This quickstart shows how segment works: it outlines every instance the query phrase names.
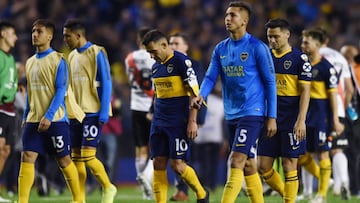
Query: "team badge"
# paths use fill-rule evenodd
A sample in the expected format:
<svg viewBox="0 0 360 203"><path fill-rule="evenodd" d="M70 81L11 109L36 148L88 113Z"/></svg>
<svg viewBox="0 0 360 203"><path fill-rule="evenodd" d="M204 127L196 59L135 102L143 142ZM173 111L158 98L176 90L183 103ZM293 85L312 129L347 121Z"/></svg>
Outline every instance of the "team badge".
<svg viewBox="0 0 360 203"><path fill-rule="evenodd" d="M242 52L240 55L241 62L242 61L246 61L249 55L247 52Z"/></svg>
<svg viewBox="0 0 360 203"><path fill-rule="evenodd" d="M185 61L185 65L189 68L193 67L192 66L192 64L191 60L187 59Z"/></svg>
<svg viewBox="0 0 360 203"><path fill-rule="evenodd" d="M336 85L338 80L336 76L337 75L334 75L330 76L329 80L332 85Z"/></svg>
<svg viewBox="0 0 360 203"><path fill-rule="evenodd" d="M167 67L167 72L170 73L174 70L174 65L173 64L169 64Z"/></svg>
<svg viewBox="0 0 360 203"><path fill-rule="evenodd" d="M286 70L287 70L291 67L292 63L293 62L289 60L285 60L283 64L283 65L285 69Z"/></svg>
<svg viewBox="0 0 360 203"><path fill-rule="evenodd" d="M303 61L307 62L308 60L308 56L305 54L303 54L300 56Z"/></svg>
<svg viewBox="0 0 360 203"><path fill-rule="evenodd" d="M331 75L335 75L336 73L335 67L334 69L333 67L329 69Z"/></svg>
<svg viewBox="0 0 360 203"><path fill-rule="evenodd" d="M188 68L186 72L188 77L193 76L195 76L195 70L194 72L193 68L189 67L191 68Z"/></svg>
<svg viewBox="0 0 360 203"><path fill-rule="evenodd" d="M303 65L303 70L306 72L310 72L311 70L311 64L309 62L305 62Z"/></svg>

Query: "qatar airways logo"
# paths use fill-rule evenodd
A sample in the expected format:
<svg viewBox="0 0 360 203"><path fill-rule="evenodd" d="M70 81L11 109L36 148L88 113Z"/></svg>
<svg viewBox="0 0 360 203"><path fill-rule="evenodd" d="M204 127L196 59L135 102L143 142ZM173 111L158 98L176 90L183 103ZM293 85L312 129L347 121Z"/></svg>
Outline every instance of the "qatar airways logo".
<svg viewBox="0 0 360 203"><path fill-rule="evenodd" d="M241 77L245 76L244 69L244 67L242 66L226 66L222 67L224 74L228 76L229 77Z"/></svg>

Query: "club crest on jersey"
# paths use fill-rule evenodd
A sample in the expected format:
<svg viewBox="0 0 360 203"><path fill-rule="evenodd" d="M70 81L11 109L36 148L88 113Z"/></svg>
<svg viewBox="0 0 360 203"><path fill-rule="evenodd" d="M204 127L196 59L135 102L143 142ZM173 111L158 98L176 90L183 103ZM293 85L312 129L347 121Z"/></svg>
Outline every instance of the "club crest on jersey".
<svg viewBox="0 0 360 203"><path fill-rule="evenodd" d="M308 56L306 54L302 54L301 57L302 60L306 62L308 61Z"/></svg>
<svg viewBox="0 0 360 203"><path fill-rule="evenodd" d="M170 73L174 70L174 65L173 64L169 64L167 67L167 72Z"/></svg>
<svg viewBox="0 0 360 203"><path fill-rule="evenodd" d="M332 85L336 85L338 80L336 76L337 75L334 75L330 76L329 80Z"/></svg>
<svg viewBox="0 0 360 203"><path fill-rule="evenodd" d="M246 61L249 55L248 52L242 52L240 55L241 62L242 61Z"/></svg>
<svg viewBox="0 0 360 203"><path fill-rule="evenodd" d="M306 72L310 72L311 70L311 64L309 62L305 62L303 65L303 70Z"/></svg>
<svg viewBox="0 0 360 203"><path fill-rule="evenodd" d="M289 60L285 60L283 64L285 70L287 70L291 67L292 63L293 62Z"/></svg>
<svg viewBox="0 0 360 203"><path fill-rule="evenodd" d="M193 67L192 66L192 64L191 60L187 59L185 61L185 65L189 68Z"/></svg>

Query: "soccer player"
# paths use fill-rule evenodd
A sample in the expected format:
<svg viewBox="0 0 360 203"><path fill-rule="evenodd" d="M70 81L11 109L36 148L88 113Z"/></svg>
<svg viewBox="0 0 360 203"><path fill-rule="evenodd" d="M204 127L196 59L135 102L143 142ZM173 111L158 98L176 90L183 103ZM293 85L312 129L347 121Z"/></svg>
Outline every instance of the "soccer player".
<svg viewBox="0 0 360 203"><path fill-rule="evenodd" d="M14 103L17 90L18 82L18 76L15 61L13 55L9 52L15 45L18 38L17 37L14 25L9 22L5 21L1 21L0 24L0 91L0 156L0 174L2 174L6 161L14 144L14 138L13 136L15 120L15 107ZM0 196L0 202L11 201Z"/></svg>
<svg viewBox="0 0 360 203"><path fill-rule="evenodd" d="M332 48L328 47L329 40L329 36L326 30L319 28L323 33L324 41L320 50L320 54L328 60L334 67L339 78L338 81L338 91L337 98L338 114L340 122L346 127L343 133L333 138L332 143L332 147L330 153L332 160L332 174L334 182L333 183L333 192L336 196L341 194L343 199L349 199L350 197L348 165L348 159L344 153L344 149L349 147L348 138L351 128L351 123L346 118L346 112L351 112L352 108L351 103L354 91L349 64L343 55L338 51Z"/></svg>
<svg viewBox="0 0 360 203"><path fill-rule="evenodd" d="M306 128L305 121L310 98L311 66L307 56L299 50L293 47L289 44L290 30L290 24L284 19L270 19L266 24L267 35L274 63L276 75L277 89L277 133L271 137L267 137L264 132L259 139L258 150L258 159L259 171L264 180L270 187L278 192L286 203L295 202L299 184L297 172L298 155L305 153L306 147L305 139L306 133ZM281 157L283 169L285 177L285 184L279 173L272 168L274 161L276 157Z"/></svg>
<svg viewBox="0 0 360 203"><path fill-rule="evenodd" d="M143 190L143 199L153 199L152 188L152 184L153 164L151 159L149 159L149 143L150 127L151 123L146 116L152 104L153 100L154 92L151 77L151 68L155 61L145 49L144 45L141 43L144 36L151 29L145 27L140 29L137 34L137 41L139 49L128 54L125 60L126 70L129 78L131 91L131 101L130 105L132 116L132 127L135 145L135 166L137 174L137 179Z"/></svg>
<svg viewBox="0 0 360 203"><path fill-rule="evenodd" d="M229 130L229 143L231 147L229 175L224 190L221 203L231 203L235 201L241 188L244 177L247 187L248 196L251 202L265 202L262 193L262 186L260 178L258 174L255 157L256 149L256 142L264 126L268 136L273 136L276 132L276 88L274 67L272 58L268 46L248 33L246 29L250 19L251 11L251 7L249 3L242 1L234 1L229 4L225 14L225 25L230 37L217 44L213 52L210 64L203 82L200 89L200 95L192 100L192 106L198 108L214 87L218 76L220 75L222 83L222 91L224 106L226 124Z"/></svg>
<svg viewBox="0 0 360 203"><path fill-rule="evenodd" d="M309 202L314 203L318 203L326 202L326 198L330 176L331 176L331 163L329 155L329 151L331 147L331 143L329 139L330 133L332 130L338 135L340 135L345 127L340 122L338 117L337 94L337 87L338 79L336 71L332 65L324 58L320 54L319 50L324 41L323 33L317 29L307 29L302 32L302 41L301 45L302 51L308 55L312 66L312 76L309 107L306 124L307 124L307 140L306 144L307 152L303 155L300 156L299 163L301 165L313 175L318 178L319 182L317 195ZM318 167L313 157L316 152L319 161L319 165Z"/></svg>
<svg viewBox="0 0 360 203"><path fill-rule="evenodd" d="M103 164L96 156L96 152L101 134L102 125L107 122L111 111L111 106L110 106L112 90L112 82L110 72L110 67L104 47L93 44L86 39L86 31L84 23L78 19L69 19L65 22L63 32L64 40L69 47L74 50L68 56L70 79L70 84L73 90L76 101L86 115L82 123L75 119L71 119L70 123L72 151L72 157L79 174L81 196L85 199L86 166L88 167L96 179L100 184L102 188L102 203L112 203L116 194L117 189L110 181Z"/></svg>
<svg viewBox="0 0 360 203"><path fill-rule="evenodd" d="M29 199L30 191L34 181L35 171L34 164L39 154L48 153L54 156L64 176L68 186L72 194L72 201L78 203L82 203L83 199L79 193L79 183L78 174L75 166L70 157L70 142L69 121L66 114L65 101L65 95L68 83L68 70L66 62L62 54L51 48L50 44L55 31L55 27L53 23L44 19L40 19L35 21L32 27L32 44L36 49L36 53L26 61L27 97L26 107L24 112L23 121L24 130L22 139L23 143L23 149L18 180L19 203L27 203Z"/></svg>
<svg viewBox="0 0 360 203"><path fill-rule="evenodd" d="M188 36L183 33L178 32L171 35L170 34L169 40L169 44L172 49L176 51L178 51L186 55L189 49L188 38ZM186 201L189 199L188 196L188 188L185 182L178 176L176 176L176 186L177 190L175 194L171 197L170 196L170 201ZM198 61L192 60L193 68L196 74L198 83L201 84L205 74L205 71ZM206 109L207 110L205 106L202 106L197 115L197 123L200 129L204 124L205 122Z"/></svg>
<svg viewBox="0 0 360 203"><path fill-rule="evenodd" d="M166 170L167 164L170 160L170 165L174 172L180 176L196 194L197 203L209 203L209 193L202 187L194 170L186 164L185 160L187 160L190 150L189 141L197 136L197 124L196 122L197 110L190 108L190 98L198 94L199 89L194 69L193 69L191 59L179 52L172 50L165 35L161 32L157 30L152 30L145 35L142 42L150 54L156 61L152 68L152 76L155 88L155 96L154 113L151 125L150 136L150 142L151 156L154 162L154 167L153 188L156 202L161 203L167 202L168 179Z"/></svg>

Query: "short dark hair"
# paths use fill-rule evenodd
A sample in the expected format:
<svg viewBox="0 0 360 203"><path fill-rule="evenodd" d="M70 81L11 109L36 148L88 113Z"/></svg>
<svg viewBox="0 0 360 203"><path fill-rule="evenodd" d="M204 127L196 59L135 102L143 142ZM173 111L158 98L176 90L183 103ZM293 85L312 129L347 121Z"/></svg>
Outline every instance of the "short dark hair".
<svg viewBox="0 0 360 203"><path fill-rule="evenodd" d="M150 31L153 30L149 27L142 27L138 30L137 34L140 39L143 39L146 34Z"/></svg>
<svg viewBox="0 0 360 203"><path fill-rule="evenodd" d="M0 31L5 30L3 29L11 28L15 29L15 28L14 24L13 24L8 21L0 21Z"/></svg>
<svg viewBox="0 0 360 203"><path fill-rule="evenodd" d="M324 41L324 43L331 38L330 37L330 36L327 30L322 27L317 27L314 29L316 29L321 33L322 33Z"/></svg>
<svg viewBox="0 0 360 203"><path fill-rule="evenodd" d="M252 13L252 9L251 4L245 1L233 1L231 2L230 2L228 7L237 7L241 9L245 9L248 13L250 19Z"/></svg>
<svg viewBox="0 0 360 203"><path fill-rule="evenodd" d="M172 37L181 37L187 45L188 43L189 45L189 39L188 35L184 34L186 33L180 32L175 32L175 33L170 35L169 38Z"/></svg>
<svg viewBox="0 0 360 203"><path fill-rule="evenodd" d="M147 32L142 41L142 44L146 46L151 42L156 42L160 40L161 39L166 39L167 41L166 35L158 30L154 29L150 31L148 32Z"/></svg>
<svg viewBox="0 0 360 203"><path fill-rule="evenodd" d="M50 30L52 33L53 35L55 32L55 25L51 20L45 19L39 19L35 21L32 26L41 25Z"/></svg>
<svg viewBox="0 0 360 203"><path fill-rule="evenodd" d="M280 28L282 30L289 30L290 32L290 25L288 21L284 19L280 18L274 18L276 19L271 19L265 24L265 28L267 29L269 28L273 29L274 28Z"/></svg>
<svg viewBox="0 0 360 203"><path fill-rule="evenodd" d="M64 27L70 29L72 31L76 30L82 32L84 34L85 34L86 28L84 21L80 19L76 18L69 18L69 20L68 18L64 24Z"/></svg>
<svg viewBox="0 0 360 203"><path fill-rule="evenodd" d="M309 36L313 38L314 39L318 40L321 44L325 43L326 38L325 37L323 31L317 28L309 28L311 29L306 29L302 31L302 36Z"/></svg>

